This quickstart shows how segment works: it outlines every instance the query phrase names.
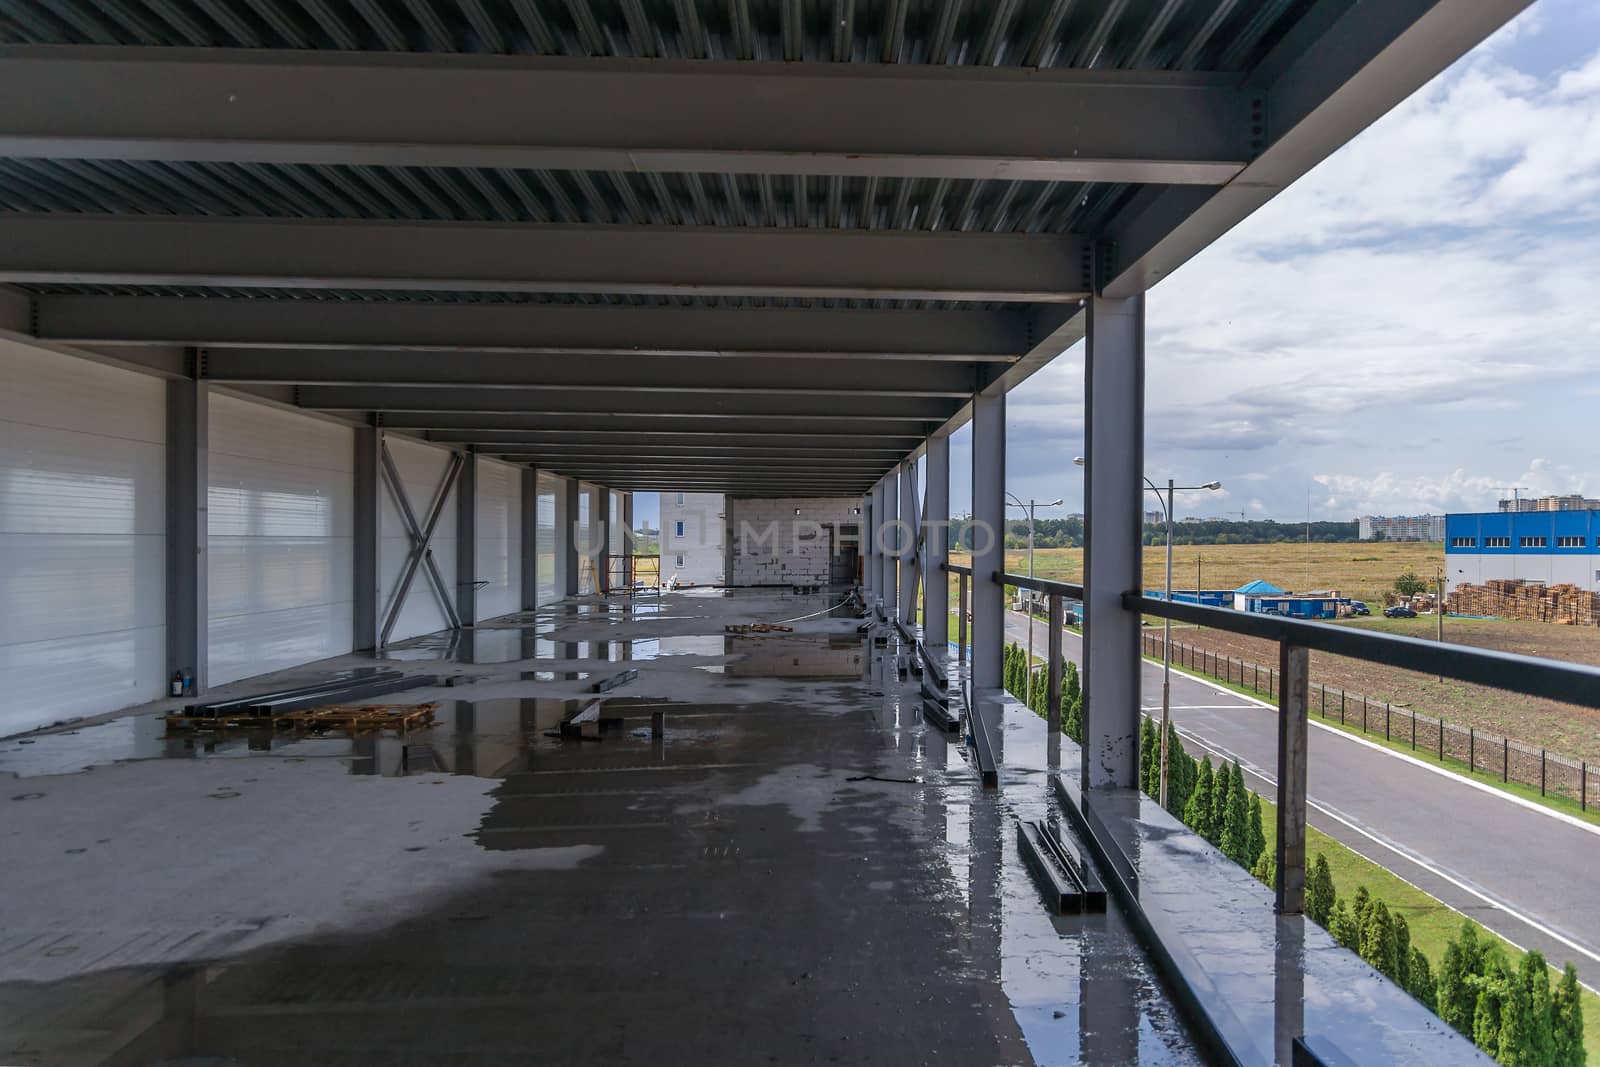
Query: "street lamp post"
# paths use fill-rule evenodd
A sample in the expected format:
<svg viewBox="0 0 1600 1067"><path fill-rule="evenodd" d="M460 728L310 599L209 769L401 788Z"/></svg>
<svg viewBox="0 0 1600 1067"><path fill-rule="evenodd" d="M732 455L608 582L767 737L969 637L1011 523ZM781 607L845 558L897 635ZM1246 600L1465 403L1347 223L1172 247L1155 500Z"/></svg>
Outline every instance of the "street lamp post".
<svg viewBox="0 0 1600 1067"><path fill-rule="evenodd" d="M1063 503L1062 498L1052 502L1040 502L1030 499L1025 505L1013 494L1008 491L1005 495L1011 499L1011 505L1027 511L1028 525L1028 577L1034 579L1034 511L1036 506L1056 507ZM1032 653L1033 621L1033 590L1029 589L1028 630L1028 653L1027 670L1025 678L1025 701L1031 708Z"/></svg>
<svg viewBox="0 0 1600 1067"><path fill-rule="evenodd" d="M1168 804L1169 756L1171 618L1169 614L1164 619L1162 705L1159 747L1159 777L1158 802L1164 810ZM1172 555L1174 528L1173 501L1175 491L1215 491L1221 489L1221 482L1215 480L1195 486L1176 486L1171 478L1166 484L1166 498L1162 500L1162 490L1146 476L1143 480L1148 490L1154 492L1163 510L1166 532L1166 549L1164 598L1170 606L1172 595ZM1084 457L1076 457L1074 463L1081 467L1087 465ZM1200 600L1197 570L1196 603Z"/></svg>

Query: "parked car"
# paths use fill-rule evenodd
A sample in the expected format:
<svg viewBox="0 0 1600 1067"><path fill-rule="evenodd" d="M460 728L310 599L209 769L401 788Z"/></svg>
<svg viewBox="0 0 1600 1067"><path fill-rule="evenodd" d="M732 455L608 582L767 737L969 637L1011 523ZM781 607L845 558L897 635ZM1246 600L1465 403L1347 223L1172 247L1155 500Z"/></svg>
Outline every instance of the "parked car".
<svg viewBox="0 0 1600 1067"><path fill-rule="evenodd" d="M1398 604L1393 606L1386 608L1383 613L1386 618L1417 618L1417 613L1408 606L1403 604Z"/></svg>
<svg viewBox="0 0 1600 1067"><path fill-rule="evenodd" d="M1351 614L1357 616L1370 616L1370 611L1368 605L1363 602L1357 601L1351 602Z"/></svg>

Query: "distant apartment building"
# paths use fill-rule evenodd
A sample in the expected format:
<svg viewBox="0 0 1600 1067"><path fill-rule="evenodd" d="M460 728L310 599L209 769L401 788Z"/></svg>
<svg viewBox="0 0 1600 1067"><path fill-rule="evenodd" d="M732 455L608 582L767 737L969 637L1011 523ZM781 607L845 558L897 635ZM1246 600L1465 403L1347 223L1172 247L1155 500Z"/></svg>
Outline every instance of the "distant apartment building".
<svg viewBox="0 0 1600 1067"><path fill-rule="evenodd" d="M1361 516L1358 521L1358 540L1411 541L1439 542L1445 537L1445 516L1425 514L1416 516Z"/></svg>
<svg viewBox="0 0 1600 1067"><path fill-rule="evenodd" d="M1549 495L1537 498L1523 498L1501 499L1498 504L1498 512L1538 512L1600 510L1600 499L1587 498L1578 493L1570 495Z"/></svg>
<svg viewBox="0 0 1600 1067"><path fill-rule="evenodd" d="M722 493L669 492L660 493L661 545L661 582L666 583L675 578L678 584L709 585L722 584L725 580L725 499Z"/></svg>

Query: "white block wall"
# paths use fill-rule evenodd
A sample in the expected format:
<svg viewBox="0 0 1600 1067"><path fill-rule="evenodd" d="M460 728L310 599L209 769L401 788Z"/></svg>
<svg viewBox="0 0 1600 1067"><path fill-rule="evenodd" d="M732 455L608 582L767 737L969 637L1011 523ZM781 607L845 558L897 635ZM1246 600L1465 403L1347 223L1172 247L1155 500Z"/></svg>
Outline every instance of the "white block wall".
<svg viewBox="0 0 1600 1067"><path fill-rule="evenodd" d="M242 399L212 393L210 404L208 450L208 657L210 685L221 684L349 652L353 644L354 444L352 428Z"/></svg>
<svg viewBox="0 0 1600 1067"><path fill-rule="evenodd" d="M830 538L826 527L860 522L851 512L858 498L730 498L726 500L727 528L730 532L729 554L729 585L738 586L824 584L830 580Z"/></svg>
<svg viewBox="0 0 1600 1067"><path fill-rule="evenodd" d="M67 718L97 714L162 696L165 689L165 384L160 380L0 340L0 641L0 736Z"/></svg>
<svg viewBox="0 0 1600 1067"><path fill-rule="evenodd" d="M682 492L683 503L678 503L679 494L673 490L660 493L661 545L661 577L664 582L675 575L680 583L699 584L721 584L725 578L725 502L723 494ZM677 533L679 522L683 527L683 535Z"/></svg>
<svg viewBox="0 0 1600 1067"><path fill-rule="evenodd" d="M418 523L425 526L426 516L449 461L450 453L444 449L392 435L385 437ZM382 591L381 609L386 612L392 600L411 544L401 517L386 483L380 487L379 587ZM388 638L392 642L445 629L448 622L421 566L413 579L398 621ZM431 543L433 559L452 597L456 580L456 491L453 487L446 500Z"/></svg>
<svg viewBox="0 0 1600 1067"><path fill-rule="evenodd" d="M538 476L537 526L535 543L536 589L537 604L542 607L561 599L560 562L557 557L558 496L563 490L564 480L541 472Z"/></svg>
<svg viewBox="0 0 1600 1067"><path fill-rule="evenodd" d="M520 542L521 520L521 469L498 461L482 458L478 462L477 476L475 577L490 584L478 587L476 598L478 620L490 619L520 610L521 589Z"/></svg>

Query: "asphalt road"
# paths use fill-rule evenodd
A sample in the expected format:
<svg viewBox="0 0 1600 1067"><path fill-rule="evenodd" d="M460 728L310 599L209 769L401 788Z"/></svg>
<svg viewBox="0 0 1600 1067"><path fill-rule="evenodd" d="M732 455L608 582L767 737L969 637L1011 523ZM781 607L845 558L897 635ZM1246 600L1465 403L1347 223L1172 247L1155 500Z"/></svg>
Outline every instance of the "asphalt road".
<svg viewBox="0 0 1600 1067"><path fill-rule="evenodd" d="M1600 872L1600 827L1584 828L1511 799L1491 787L1471 784L1320 724L1312 716L1308 780L1311 824L1520 946L1539 949L1552 963L1574 962L1586 986L1600 987L1600 913L1592 906ZM1190 754L1238 759L1252 787L1271 797L1276 791L1276 710L1175 670L1172 676L1171 714ZM1159 714L1162 668L1147 661L1142 669L1144 710ZM1027 647L1029 619L1021 613L1006 612L1007 639ZM1043 656L1048 634L1047 622L1033 619L1034 654ZM1081 639L1068 630L1062 643L1065 656L1080 664ZM1355 886L1339 886L1341 893L1353 893Z"/></svg>

